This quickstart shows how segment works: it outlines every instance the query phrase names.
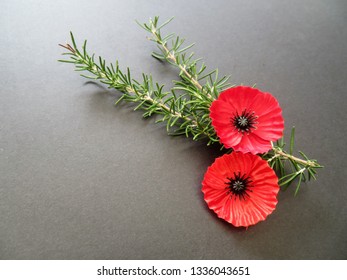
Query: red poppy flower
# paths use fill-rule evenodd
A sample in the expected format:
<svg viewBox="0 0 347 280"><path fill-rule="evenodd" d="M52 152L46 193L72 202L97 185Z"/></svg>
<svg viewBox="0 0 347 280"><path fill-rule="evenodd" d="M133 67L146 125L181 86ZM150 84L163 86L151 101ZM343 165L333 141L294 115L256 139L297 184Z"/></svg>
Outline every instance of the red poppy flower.
<svg viewBox="0 0 347 280"><path fill-rule="evenodd" d="M202 191L209 208L213 210L218 216L237 227L242 226L247 227L265 219L268 215L272 213L277 203L277 194L279 190L278 179L275 173L265 160L258 156L249 153L233 152L230 154L226 154L216 159L214 163L210 166L205 174L202 184Z"/></svg>
<svg viewBox="0 0 347 280"><path fill-rule="evenodd" d="M235 151L250 152L254 154L268 152L271 148L271 141L275 141L283 136L284 122L282 115L282 111L276 99L269 93L265 93L254 88L243 86L239 86L225 90L220 94L217 100L213 101L210 110L210 116L212 120L212 124L221 142L227 148L231 148Z"/></svg>

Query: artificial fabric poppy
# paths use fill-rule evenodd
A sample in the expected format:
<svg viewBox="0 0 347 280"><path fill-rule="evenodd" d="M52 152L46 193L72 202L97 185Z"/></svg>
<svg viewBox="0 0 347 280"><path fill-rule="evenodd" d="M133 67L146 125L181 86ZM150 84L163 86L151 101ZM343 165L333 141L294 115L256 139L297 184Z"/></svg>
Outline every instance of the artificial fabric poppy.
<svg viewBox="0 0 347 280"><path fill-rule="evenodd" d="M218 216L237 227L242 226L247 227L265 219L268 215L272 213L277 203L277 194L279 190L278 179L275 173L268 163L259 156L249 153L233 152L230 154L226 154L216 159L214 163L210 166L205 174L202 184L202 191L209 208L213 210Z"/></svg>
<svg viewBox="0 0 347 280"><path fill-rule="evenodd" d="M254 88L243 86L238 87L230 88L221 93L217 100L213 101L210 110L210 116L212 120L212 124L221 142L227 148L231 148L235 151L250 152L254 154L268 152L271 148L271 141L275 141L283 136L284 122L282 115L282 111L276 99L270 93L266 93Z"/></svg>

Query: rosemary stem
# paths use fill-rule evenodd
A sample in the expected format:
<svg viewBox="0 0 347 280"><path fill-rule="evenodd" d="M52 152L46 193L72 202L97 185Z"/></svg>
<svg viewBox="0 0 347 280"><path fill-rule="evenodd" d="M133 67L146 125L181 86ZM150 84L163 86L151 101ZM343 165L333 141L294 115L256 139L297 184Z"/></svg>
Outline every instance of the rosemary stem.
<svg viewBox="0 0 347 280"><path fill-rule="evenodd" d="M160 38L155 28L153 28L152 27L151 32L153 35L156 42L158 42L165 52L166 57L174 63L188 78L191 82L193 84L201 91L203 90L203 86L187 71L185 66L177 62L177 60L174 54L172 54L165 44ZM213 100L212 96L208 93L206 93L209 99Z"/></svg>
<svg viewBox="0 0 347 280"><path fill-rule="evenodd" d="M142 96L142 99L149 102L149 103L154 104L161 108L163 110L169 113L173 116L176 117L192 122L192 126L196 126L196 121L186 116L185 116L178 112L172 112L172 111L168 106L161 102L159 102L150 97L149 94L144 94L146 95ZM132 94L136 94L136 92L134 88L129 86L130 87L126 87L126 92Z"/></svg>
<svg viewBox="0 0 347 280"><path fill-rule="evenodd" d="M178 66L191 81L199 90L202 90L203 87L201 85L198 81L191 76L184 66L178 63L175 56L174 56L166 46L163 41L159 38L157 33L155 29L152 29L152 33L155 37L155 39L161 46L164 50L166 55L174 64Z"/></svg>
<svg viewBox="0 0 347 280"><path fill-rule="evenodd" d="M304 160L289 154L281 150L274 147L273 146L273 150L275 154L270 160L271 160L277 157L281 157L287 159L289 159L298 163L304 166L315 167L319 166L314 162L309 160Z"/></svg>
<svg viewBox="0 0 347 280"><path fill-rule="evenodd" d="M123 89L119 89L124 93L136 95L143 101L146 101L160 108L160 110L164 111L169 114L173 117L182 119L185 121L191 122L191 127L196 127L198 124L197 120L195 120L179 112L173 112L164 102L160 102L152 98L149 93L144 92L143 94L139 94L134 88L131 84L130 84ZM70 51L72 55L76 56L84 65L89 66L89 72L90 72L100 79L108 79L108 76L100 69L94 65L90 66L88 60L87 60L75 50L72 46L68 44L64 45L58 44L62 47ZM112 85L116 86L116 80L114 83L109 85L112 87ZM210 136L208 132L204 132L205 135Z"/></svg>

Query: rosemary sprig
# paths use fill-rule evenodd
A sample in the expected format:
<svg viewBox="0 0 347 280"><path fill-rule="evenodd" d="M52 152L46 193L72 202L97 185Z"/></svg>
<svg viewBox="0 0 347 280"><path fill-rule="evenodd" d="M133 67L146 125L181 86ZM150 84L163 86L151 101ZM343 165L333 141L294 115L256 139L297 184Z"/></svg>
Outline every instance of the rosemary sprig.
<svg viewBox="0 0 347 280"><path fill-rule="evenodd" d="M312 179L316 179L317 169L323 167L316 160L310 159L303 152L299 151L300 154L304 159L297 157L293 155L294 148L295 128L294 126L291 131L290 143L289 152L284 151L285 144L283 138L277 141L276 144L272 143L272 150L262 156L266 159L271 167L276 170L279 175L279 185L285 190L297 179L297 185L294 193L296 196L300 188L302 182L308 181Z"/></svg>
<svg viewBox="0 0 347 280"><path fill-rule="evenodd" d="M205 124L208 115L202 118L201 113L201 108L192 106L192 98L186 98L189 92L180 95L176 94L175 90L168 91L164 91L164 86L153 82L152 76L143 74L141 82L136 80L131 77L131 72L128 67L125 72L121 70L118 63L107 65L104 59L100 55L96 61L95 55L89 55L86 46L87 42L85 40L81 50L78 48L72 33L70 33L72 44L59 45L69 51L62 54L69 56L69 60L58 60L62 62L75 64L76 71L86 71L93 75L80 74L85 78L98 80L102 83L106 84L109 88L113 88L123 93L116 102L117 105L121 100L138 104L134 110L141 109L145 110L144 117L148 117L154 114L163 116L156 122L166 122L168 133L176 135L186 134L187 137L191 136L195 140L208 137L210 143L218 141L213 128Z"/></svg>
<svg viewBox="0 0 347 280"><path fill-rule="evenodd" d="M186 40L172 34L170 34L163 36L161 32L162 28L172 21L173 17L159 26L158 25L159 17L154 17L154 20L150 19L148 23L141 24L137 22L143 29L150 33L149 40L155 42L160 52L153 52L152 56L160 60L166 61L180 69L179 77L180 76L184 85L178 84L176 88L185 91L189 85L190 91L194 91L196 93L196 97L201 100L206 99L211 103L214 99L218 97L219 93L227 88L231 87L230 82L228 84L229 76L218 77L218 68L206 73L207 68L203 61L199 67L198 64L202 58L194 59L194 53L186 53L195 45L194 43L187 46L183 45ZM206 80L206 85L201 84L201 80Z"/></svg>
<svg viewBox="0 0 347 280"><path fill-rule="evenodd" d="M89 55L86 48L87 40L80 51L71 32L71 44L59 45L69 51L62 54L70 57L68 59L59 61L74 64L77 71L89 72L91 75L80 74L85 78L98 80L106 85L123 93L116 102L125 101L137 104L134 110L141 109L145 111L143 116L148 117L155 114L162 116L156 122L166 122L167 131L172 135L186 135L194 140L207 139L209 144L219 141L211 124L211 120L209 116L209 109L211 104L218 96L220 92L231 86L228 82L229 76L218 77L218 68L207 73L206 66L200 59L194 59L194 53L186 53L194 44L184 46L184 40L173 34L163 36L160 30L173 19L170 19L159 26L159 17L156 17L148 23L138 24L150 34L149 39L157 44L161 53L153 52L151 56L167 62L178 68L180 80L174 81L174 87L169 91L164 91L164 86L153 82L152 76L143 74L141 82L133 79L129 67L124 72L120 68L117 60L115 64L107 64L102 57L95 59L95 55ZM301 159L293 155L295 130L293 129L291 135L289 152L285 151L283 138L272 144L272 150L265 154L261 155L279 175L279 184L285 189L296 180L298 181L295 193L300 189L301 183L316 178L316 169L322 167L316 160L312 160L300 151Z"/></svg>

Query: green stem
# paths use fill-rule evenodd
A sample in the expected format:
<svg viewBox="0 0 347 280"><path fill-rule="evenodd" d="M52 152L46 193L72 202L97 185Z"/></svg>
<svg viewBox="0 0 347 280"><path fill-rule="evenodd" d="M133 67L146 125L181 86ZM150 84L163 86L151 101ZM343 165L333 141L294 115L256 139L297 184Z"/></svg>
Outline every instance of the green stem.
<svg viewBox="0 0 347 280"><path fill-rule="evenodd" d="M268 160L269 161L270 161L277 157L281 157L285 159L289 159L299 164L308 167L314 167L312 168L319 167L319 166L320 165L315 162L310 160L304 160L287 153L282 150L275 147L272 147L273 151L275 154L273 157Z"/></svg>
<svg viewBox="0 0 347 280"><path fill-rule="evenodd" d="M174 54L169 50L164 42L160 39L160 35L158 34L157 30L154 25L151 21L152 26L151 27L151 32L154 37L153 39L161 46L164 51L164 54L166 58L172 62L181 70L194 86L195 86L201 91L203 90L203 86L188 72L185 66L179 63L178 62ZM206 93L208 97L211 101L213 101L213 97L208 93Z"/></svg>

